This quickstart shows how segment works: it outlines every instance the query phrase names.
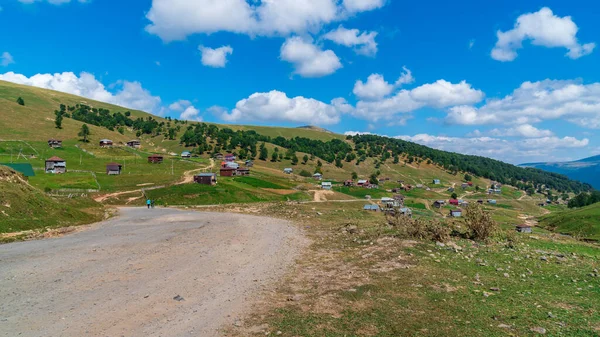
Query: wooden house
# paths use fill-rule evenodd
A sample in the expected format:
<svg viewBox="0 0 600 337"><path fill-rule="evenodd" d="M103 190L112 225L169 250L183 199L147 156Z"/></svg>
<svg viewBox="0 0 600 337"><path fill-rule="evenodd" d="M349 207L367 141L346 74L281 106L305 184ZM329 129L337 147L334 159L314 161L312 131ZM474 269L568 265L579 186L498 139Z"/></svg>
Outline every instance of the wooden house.
<svg viewBox="0 0 600 337"><path fill-rule="evenodd" d="M236 171L236 175L241 176L249 176L250 174L250 169L246 168L238 168Z"/></svg>
<svg viewBox="0 0 600 337"><path fill-rule="evenodd" d="M214 173L201 173L195 176L194 177L194 182L205 185L215 185L217 182L217 175Z"/></svg>
<svg viewBox="0 0 600 337"><path fill-rule="evenodd" d="M106 165L106 171L107 175L120 175L122 170L122 165L117 163L110 163Z"/></svg>
<svg viewBox="0 0 600 337"><path fill-rule="evenodd" d="M252 160L246 160L245 162L245 166L248 167L253 167L254 164Z"/></svg>
<svg viewBox="0 0 600 337"><path fill-rule="evenodd" d="M140 148L141 146L141 141L139 140L132 140L127 142L127 146L133 148Z"/></svg>
<svg viewBox="0 0 600 337"><path fill-rule="evenodd" d="M465 189L469 187L469 184L467 183L462 183L461 186L462 189Z"/></svg>
<svg viewBox="0 0 600 337"><path fill-rule="evenodd" d="M101 139L99 142L99 146L103 148L112 147L113 145L113 141L109 139Z"/></svg>
<svg viewBox="0 0 600 337"><path fill-rule="evenodd" d="M321 184L321 188L324 190L331 190L332 188L332 183L330 182L322 182Z"/></svg>
<svg viewBox="0 0 600 337"><path fill-rule="evenodd" d="M224 155L221 153L215 153L213 156L214 159L218 160L222 160L224 159Z"/></svg>
<svg viewBox="0 0 600 337"><path fill-rule="evenodd" d="M237 170L238 169L225 167L220 169L220 176L225 177L232 177L237 175Z"/></svg>
<svg viewBox="0 0 600 337"><path fill-rule="evenodd" d="M148 157L148 162L154 164L158 164L163 163L164 159L164 157L160 155L152 155Z"/></svg>
<svg viewBox="0 0 600 337"><path fill-rule="evenodd" d="M221 165L222 168L236 169L236 171L240 167L238 163L232 162L222 162Z"/></svg>
<svg viewBox="0 0 600 337"><path fill-rule="evenodd" d="M440 185L441 183L442 182L438 179L433 179L433 184L436 185Z"/></svg>
<svg viewBox="0 0 600 337"><path fill-rule="evenodd" d="M48 142L49 147L54 148L61 148L62 146L62 140L54 139L49 139Z"/></svg>
<svg viewBox="0 0 600 337"><path fill-rule="evenodd" d="M441 207L445 206L446 203L445 200L438 200L434 202L433 206L437 208L441 208Z"/></svg>
<svg viewBox="0 0 600 337"><path fill-rule="evenodd" d="M353 180L347 180L344 182L344 186L347 187L353 187L354 185L354 184Z"/></svg>
<svg viewBox="0 0 600 337"><path fill-rule="evenodd" d="M231 154L226 154L224 158L225 161L228 162L234 162L236 159L235 155Z"/></svg>
<svg viewBox="0 0 600 337"><path fill-rule="evenodd" d="M311 176L315 179L320 181L321 179L322 181L323 175L320 173L316 173Z"/></svg>
<svg viewBox="0 0 600 337"><path fill-rule="evenodd" d="M449 202L450 205L458 206L460 204L459 201L460 200L454 199L450 199Z"/></svg>
<svg viewBox="0 0 600 337"><path fill-rule="evenodd" d="M59 174L66 173L66 162L65 160L58 157L54 156L45 161L45 172L48 173Z"/></svg>

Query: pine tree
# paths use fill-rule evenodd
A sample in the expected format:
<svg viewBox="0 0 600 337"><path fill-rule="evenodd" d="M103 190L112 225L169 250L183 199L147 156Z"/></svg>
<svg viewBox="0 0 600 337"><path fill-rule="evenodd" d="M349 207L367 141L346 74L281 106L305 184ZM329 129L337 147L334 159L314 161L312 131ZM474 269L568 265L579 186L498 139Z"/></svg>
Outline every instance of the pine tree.
<svg viewBox="0 0 600 337"><path fill-rule="evenodd" d="M59 111L55 111L56 116L55 119L55 125L57 129L62 129L63 114Z"/></svg>
<svg viewBox="0 0 600 337"><path fill-rule="evenodd" d="M83 124L79 133L77 135L83 138L82 141L86 143L89 142L88 137L91 133L87 124Z"/></svg>
<svg viewBox="0 0 600 337"><path fill-rule="evenodd" d="M18 97L18 100L17 98L16 103L22 106L26 105L25 104L25 103L22 97Z"/></svg>

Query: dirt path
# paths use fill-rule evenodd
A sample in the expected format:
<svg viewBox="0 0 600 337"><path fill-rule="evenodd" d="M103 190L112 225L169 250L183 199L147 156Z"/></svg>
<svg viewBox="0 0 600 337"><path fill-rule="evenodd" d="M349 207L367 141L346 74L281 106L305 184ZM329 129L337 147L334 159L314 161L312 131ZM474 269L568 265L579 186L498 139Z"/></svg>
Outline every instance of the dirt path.
<svg viewBox="0 0 600 337"><path fill-rule="evenodd" d="M218 336L220 327L232 325L245 314L255 298L285 272L287 266L291 265L307 242L297 228L282 220L238 214L224 214L158 209L123 208L119 217L92 227L88 230L58 238L1 245L0 253L0 336Z"/></svg>
<svg viewBox="0 0 600 337"><path fill-rule="evenodd" d="M334 195L335 193L334 191L328 190L314 190L308 192L314 192L314 196L313 201L316 202L326 202L328 201L326 197L328 195Z"/></svg>
<svg viewBox="0 0 600 337"><path fill-rule="evenodd" d="M193 182L194 177L194 173L214 168L215 164L214 160L211 157L210 161L210 165L200 168L184 172L184 174L180 182L175 183L175 185L180 185L189 183ZM134 190L124 191L101 195L94 198L95 202L103 202L109 199L124 195L136 193L142 193L143 189L136 189ZM138 199L142 197L138 197L134 198L129 198L129 202L130 202ZM141 184L137 186L147 185L154 184L152 183L148 183L146 184Z"/></svg>

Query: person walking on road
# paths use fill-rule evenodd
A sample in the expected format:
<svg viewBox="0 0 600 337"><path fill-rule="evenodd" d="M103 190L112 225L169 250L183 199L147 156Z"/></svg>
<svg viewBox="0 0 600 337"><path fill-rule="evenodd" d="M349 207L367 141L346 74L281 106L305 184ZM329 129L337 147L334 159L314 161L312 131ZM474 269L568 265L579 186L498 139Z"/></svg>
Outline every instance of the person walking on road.
<svg viewBox="0 0 600 337"><path fill-rule="evenodd" d="M147 199L147 203L146 201L148 209L150 209L152 204L152 201L149 199Z"/></svg>

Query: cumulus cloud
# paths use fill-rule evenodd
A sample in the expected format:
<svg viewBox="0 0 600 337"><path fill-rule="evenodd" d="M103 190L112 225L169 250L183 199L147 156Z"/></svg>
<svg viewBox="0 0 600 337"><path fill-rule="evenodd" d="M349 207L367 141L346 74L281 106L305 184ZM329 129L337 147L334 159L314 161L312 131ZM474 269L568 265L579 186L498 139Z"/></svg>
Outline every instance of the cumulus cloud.
<svg viewBox="0 0 600 337"><path fill-rule="evenodd" d="M7 66L14 63L14 59L11 54L7 52L3 52L0 56L0 66L6 67Z"/></svg>
<svg viewBox="0 0 600 337"><path fill-rule="evenodd" d="M179 119L182 120L195 121L200 122L204 119L200 115L200 110L194 107L189 100L178 100L169 105L168 108L171 112L179 113Z"/></svg>
<svg viewBox="0 0 600 337"><path fill-rule="evenodd" d="M591 128L600 128L600 83L583 84L578 81L545 80L537 82L525 82L511 94L501 99L492 99L488 101L481 107L469 106L457 106L451 108L445 120L450 124L472 125L493 124L531 124L546 120L563 119L581 126Z"/></svg>
<svg viewBox="0 0 600 337"><path fill-rule="evenodd" d="M489 157L514 163L530 162L540 160L559 160L569 155L570 151L587 147L589 144L589 139L583 139L579 140L573 137L547 137L533 138L522 140L508 140L499 138L487 137L473 137L463 138L459 137L437 136L426 134L419 134L412 136L397 136L396 138L416 143L441 150L459 153Z"/></svg>
<svg viewBox="0 0 600 337"><path fill-rule="evenodd" d="M281 47L280 56L282 60L292 63L295 68L295 73L304 77L321 77L329 75L342 68L342 64L336 54L331 50L322 50L310 41L299 37L292 37L287 39Z"/></svg>
<svg viewBox="0 0 600 337"><path fill-rule="evenodd" d="M539 129L529 124L522 124L514 127L500 130L501 129L494 129L490 131L490 134L494 136L507 137L537 138L550 137L554 135L553 131Z"/></svg>
<svg viewBox="0 0 600 337"><path fill-rule="evenodd" d="M596 43L590 43L580 44L576 36L579 29L570 16L562 17L555 15L550 8L544 7L538 12L525 14L518 17L513 29L505 32L499 31L497 33L498 40L491 54L492 58L499 61L513 61L517 56L517 50L523 47L523 41L530 40L533 45L551 48L561 47L568 49L567 56L573 60L592 53L596 46Z"/></svg>
<svg viewBox="0 0 600 337"><path fill-rule="evenodd" d="M425 107L438 108L442 108L479 103L484 97L484 92L473 88L470 84L465 81L456 84L443 80L439 80L430 84L425 84L411 90L402 89L391 96L380 99L368 101L362 100L358 102L353 112L355 116L360 118L374 120L384 119L388 120L397 119L396 113L408 113Z"/></svg>
<svg viewBox="0 0 600 337"><path fill-rule="evenodd" d="M224 68L227 62L227 56L233 53L233 49L229 45L214 49L200 45L199 48L202 56L201 59L203 65L216 68Z"/></svg>
<svg viewBox="0 0 600 337"><path fill-rule="evenodd" d="M407 84L414 82L411 71L405 67L403 67L404 72L402 74L394 84L390 84L384 79L383 75L377 74L371 74L368 78L366 83L360 80L357 80L354 87L353 92L357 97L363 100L375 100L380 99L392 93L395 88Z"/></svg>
<svg viewBox="0 0 600 337"><path fill-rule="evenodd" d="M201 33L209 34L220 31L262 36L299 34L318 31L322 26L333 22L345 20L352 14L379 8L384 5L384 0L346 0L342 3L337 0L287 0L252 2L244 0L198 0L194 1L184 0L152 0L152 6L146 16L151 23L145 28L149 33L157 35L166 41L181 40L192 34Z"/></svg>
<svg viewBox="0 0 600 337"><path fill-rule="evenodd" d="M26 85L49 89L67 93L121 106L132 109L140 110L153 113L160 113L161 107L161 100L159 96L154 96L138 82L120 81L114 85L115 91L108 91L102 83L95 78L95 76L89 73L83 72L78 76L72 72L68 72L51 74L37 74L29 77L11 72L0 74L0 80Z"/></svg>
<svg viewBox="0 0 600 337"><path fill-rule="evenodd" d="M377 44L375 39L378 34L377 32L361 32L357 29L347 29L342 26L325 34L322 38L332 41L339 45L354 48L356 53L368 56L375 56L378 50Z"/></svg>
<svg viewBox="0 0 600 337"><path fill-rule="evenodd" d="M263 93L256 93L247 98L237 102L235 109L229 112L219 109L213 110L221 112L221 118L226 121L232 122L245 121L261 121L302 123L320 125L324 125L335 124L339 122L341 113L336 106L342 106L345 101L335 100L329 104L313 99L300 96L292 98L289 98L284 92L274 91Z"/></svg>

